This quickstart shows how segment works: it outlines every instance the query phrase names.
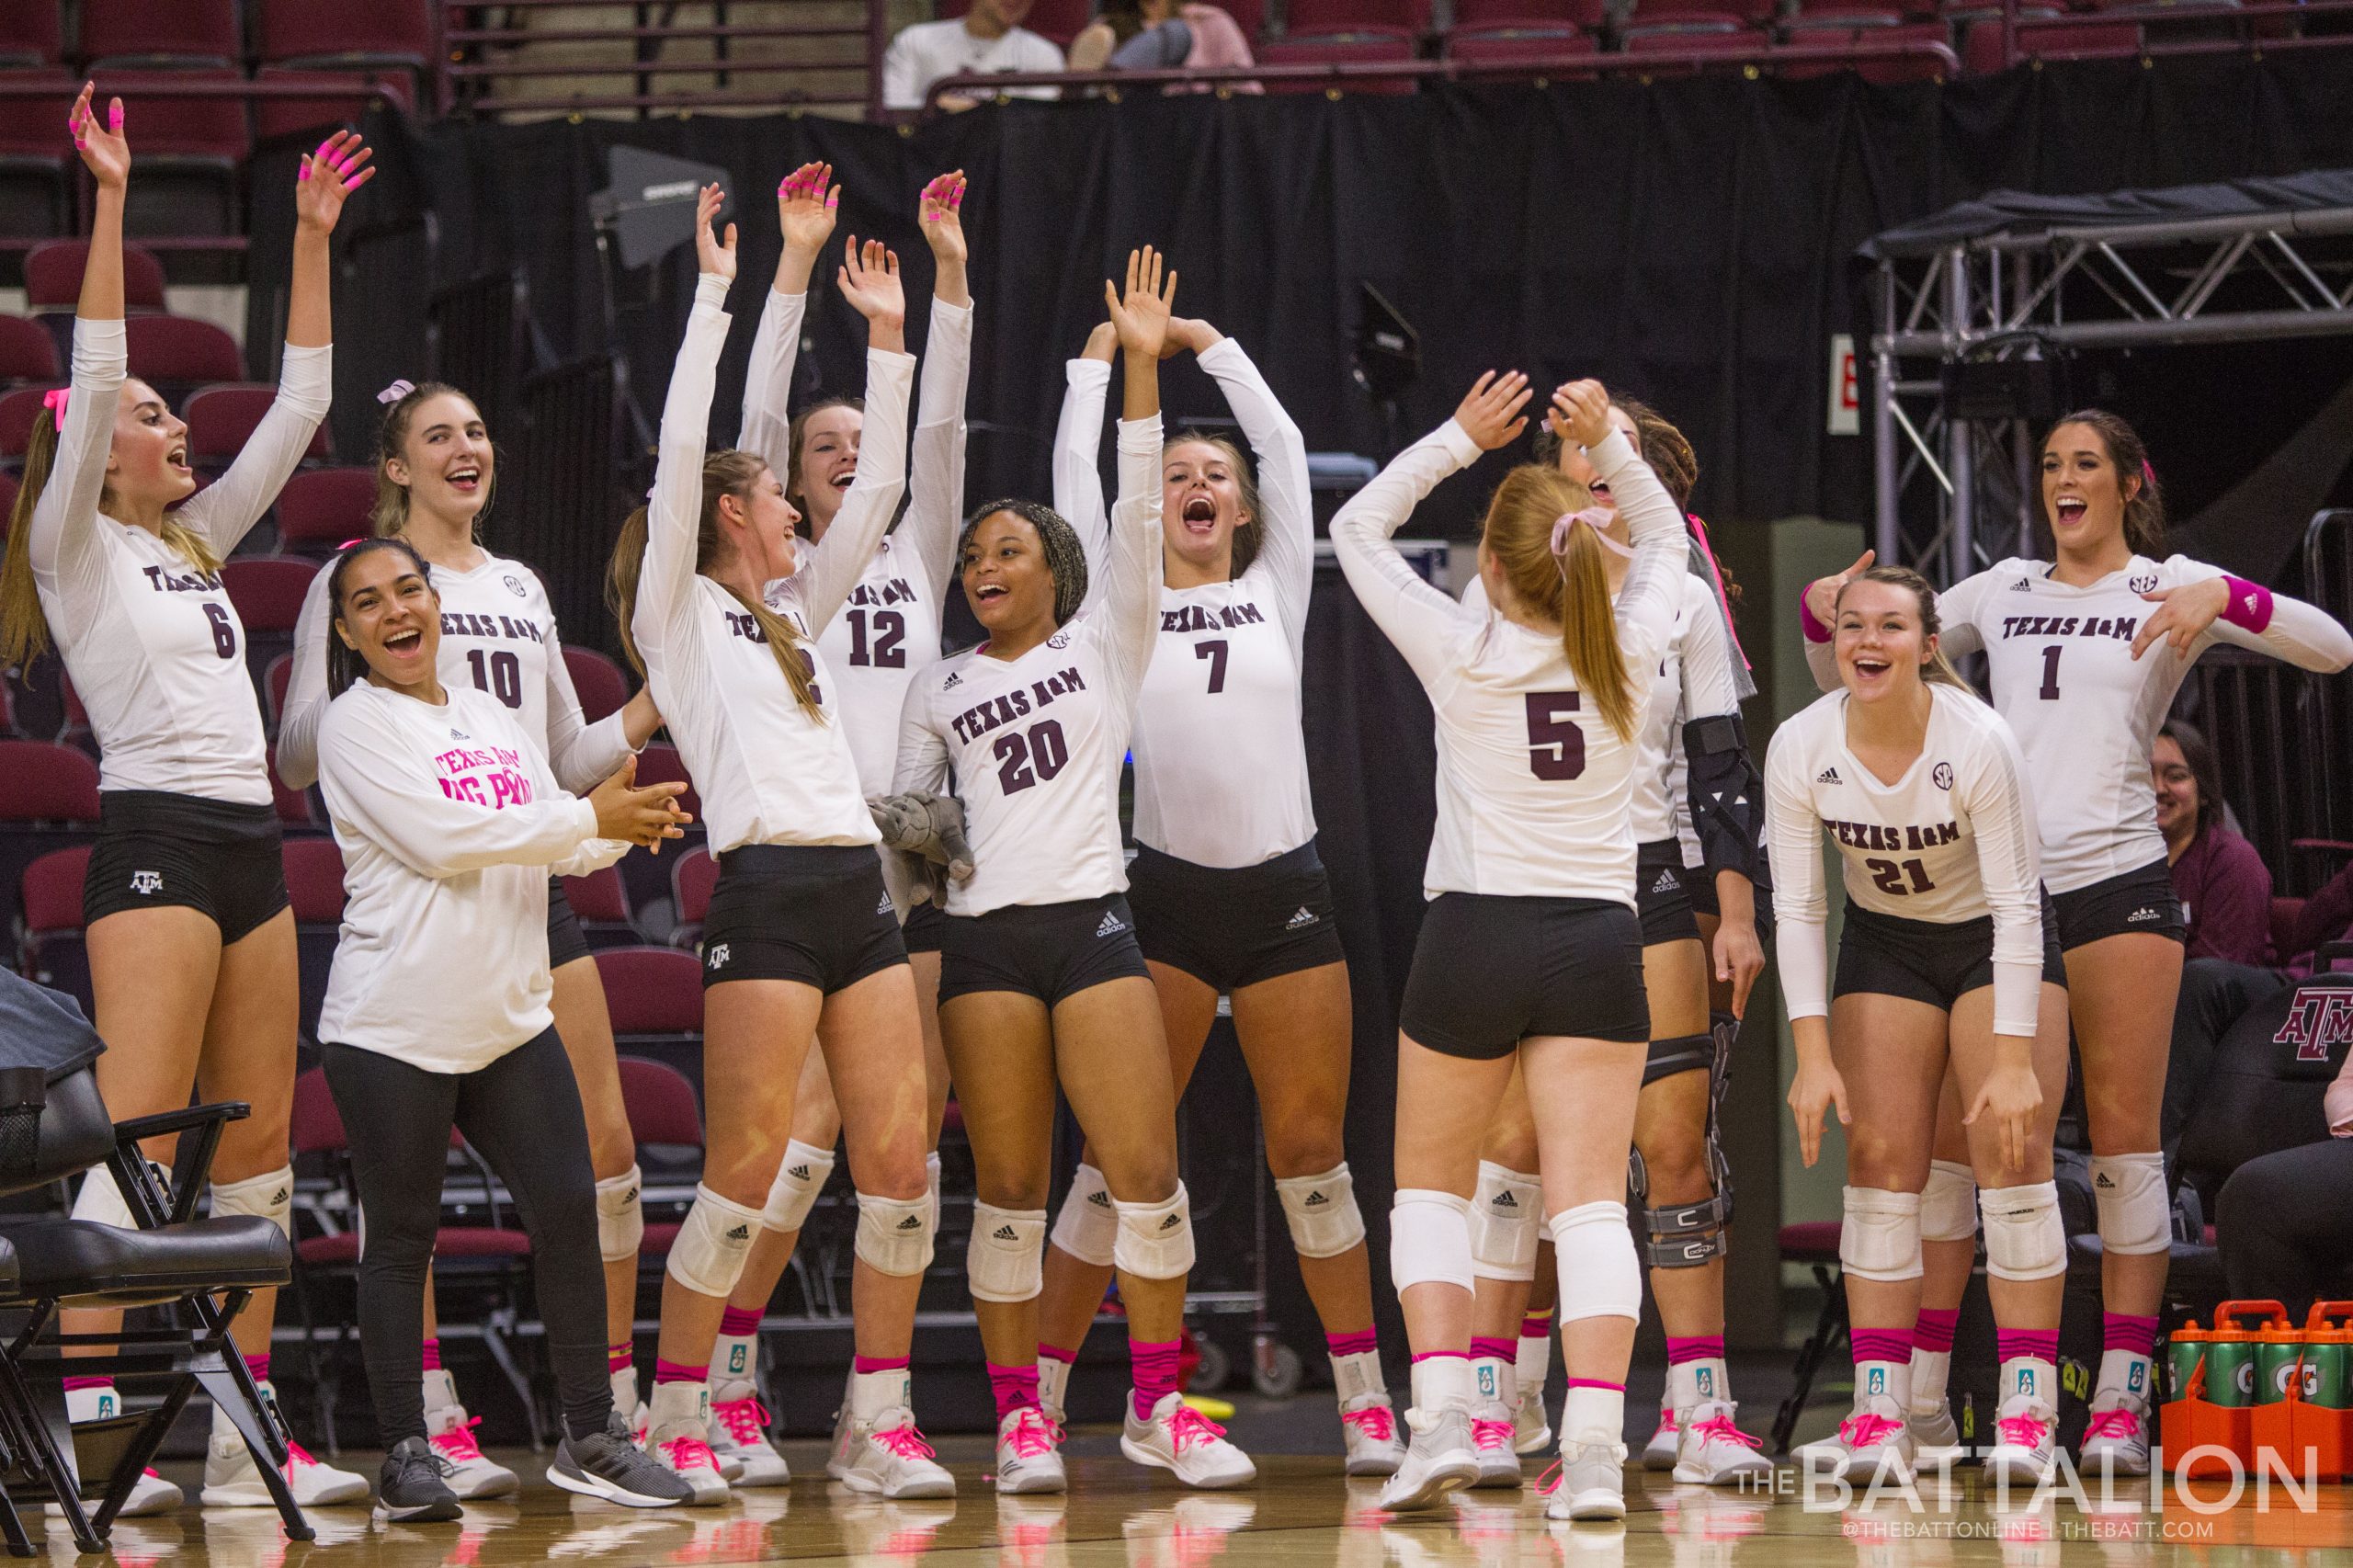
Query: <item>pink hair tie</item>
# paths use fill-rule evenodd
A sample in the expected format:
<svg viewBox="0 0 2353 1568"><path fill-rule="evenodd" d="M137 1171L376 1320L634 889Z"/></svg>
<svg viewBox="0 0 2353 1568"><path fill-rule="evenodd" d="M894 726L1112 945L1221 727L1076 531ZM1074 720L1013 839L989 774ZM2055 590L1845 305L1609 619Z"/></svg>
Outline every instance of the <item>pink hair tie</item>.
<svg viewBox="0 0 2353 1568"><path fill-rule="evenodd" d="M1556 519L1551 534L1551 551L1557 558L1565 558L1574 527L1582 524L1591 528L1598 543L1606 549L1622 557L1631 558L1633 552L1630 547L1620 543L1609 536L1606 529L1615 515L1608 508L1594 506L1574 513L1565 513Z"/></svg>
<svg viewBox="0 0 2353 1568"><path fill-rule="evenodd" d="M46 392L42 398L43 406L53 412L55 433L62 434L66 416L71 387L61 387Z"/></svg>
<svg viewBox="0 0 2353 1568"><path fill-rule="evenodd" d="M2157 482L2151 465L2144 456L2141 463L2141 473L2146 486L2154 489Z"/></svg>
<svg viewBox="0 0 2353 1568"><path fill-rule="evenodd" d="M366 535L347 540L336 547L337 553L341 553L367 541Z"/></svg>
<svg viewBox="0 0 2353 1568"><path fill-rule="evenodd" d="M413 393L415 390L414 383L404 379L395 379L377 394L377 401L383 405L390 405Z"/></svg>

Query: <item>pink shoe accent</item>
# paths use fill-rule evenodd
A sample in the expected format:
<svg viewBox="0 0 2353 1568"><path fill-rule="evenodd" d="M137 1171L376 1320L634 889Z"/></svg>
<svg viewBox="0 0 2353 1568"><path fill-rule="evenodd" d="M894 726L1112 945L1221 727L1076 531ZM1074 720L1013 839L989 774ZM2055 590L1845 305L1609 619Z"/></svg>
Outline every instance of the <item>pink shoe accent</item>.
<svg viewBox="0 0 2353 1568"><path fill-rule="evenodd" d="M1035 1458L1050 1453L1059 1447L1063 1435L1061 1427L1045 1416L1035 1405L1020 1407L1015 1426L1005 1439L1017 1458Z"/></svg>
<svg viewBox="0 0 2353 1568"><path fill-rule="evenodd" d="M1192 1444L1211 1442L1223 1437L1227 1430L1191 1407L1179 1403L1168 1419L1168 1426L1176 1450L1180 1451Z"/></svg>
<svg viewBox="0 0 2353 1568"><path fill-rule="evenodd" d="M1562 1463L1556 1459L1540 1476L1536 1489L1539 1494L1548 1496L1559 1488L1562 1479Z"/></svg>
<svg viewBox="0 0 2353 1568"><path fill-rule="evenodd" d="M2028 1448L2039 1447L2048 1437L2052 1424L2036 1417L2023 1416L1997 1419L1995 1424L1998 1440L2003 1443Z"/></svg>
<svg viewBox="0 0 2353 1568"><path fill-rule="evenodd" d="M2130 1438L2139 1436L2142 1426L2137 1413L2128 1406L2091 1413L2085 1435L2086 1438L2100 1437Z"/></svg>
<svg viewBox="0 0 2353 1568"><path fill-rule="evenodd" d="M1676 1411L1670 1406L1662 1406L1660 1413L1660 1421L1654 1437L1660 1435L1679 1434L1680 1429Z"/></svg>
<svg viewBox="0 0 2353 1568"><path fill-rule="evenodd" d="M1514 1428L1511 1421L1474 1418L1471 1422L1474 1449L1480 1451L1509 1451L1514 1441Z"/></svg>
<svg viewBox="0 0 2353 1568"><path fill-rule="evenodd" d="M1754 1449L1761 1449L1762 1440L1739 1429L1729 1416L1719 1415L1695 1424L1689 1430L1702 1438L1724 1441Z"/></svg>
<svg viewBox="0 0 2353 1568"><path fill-rule="evenodd" d="M316 1467L318 1463L300 1444L290 1439L288 1444L289 1459L286 1472L290 1481L298 1467Z"/></svg>
<svg viewBox="0 0 2353 1568"><path fill-rule="evenodd" d="M715 1455L705 1439L689 1436L681 1436L660 1444L663 1456L669 1463L674 1471L683 1474L691 1468L699 1466L715 1471L719 1468Z"/></svg>
<svg viewBox="0 0 2353 1568"><path fill-rule="evenodd" d="M1904 1422L1865 1411L1853 1415L1841 1422L1838 1431L1839 1439L1851 1449L1868 1448L1883 1442L1900 1434L1904 1428Z"/></svg>
<svg viewBox="0 0 2353 1568"><path fill-rule="evenodd" d="M447 1460L457 1464L482 1460L483 1456L472 1433L472 1428L479 1425L480 1417L475 1417L460 1426L430 1437L430 1445Z"/></svg>
<svg viewBox="0 0 2353 1568"><path fill-rule="evenodd" d="M1344 1426L1355 1426L1370 1440L1382 1442L1394 1441L1396 1434L1393 1410L1388 1405L1373 1404L1356 1411L1344 1412L1341 1416Z"/></svg>
<svg viewBox="0 0 2353 1568"><path fill-rule="evenodd" d="M904 1426L872 1434L872 1439L894 1456L904 1459L935 1459L937 1453L923 1438L915 1426L910 1423Z"/></svg>
<svg viewBox="0 0 2353 1568"><path fill-rule="evenodd" d="M765 1441L765 1430L770 1416L756 1397L712 1403L711 1412L735 1443L743 1446Z"/></svg>

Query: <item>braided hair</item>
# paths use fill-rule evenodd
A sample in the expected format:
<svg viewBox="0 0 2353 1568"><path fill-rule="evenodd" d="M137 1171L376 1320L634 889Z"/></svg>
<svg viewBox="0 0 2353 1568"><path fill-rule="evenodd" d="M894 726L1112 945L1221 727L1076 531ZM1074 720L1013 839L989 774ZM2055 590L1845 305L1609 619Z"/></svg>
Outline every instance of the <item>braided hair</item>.
<svg viewBox="0 0 2353 1568"><path fill-rule="evenodd" d="M959 536L954 557L960 568L980 523L1001 511L1013 514L1029 522L1038 536L1054 587L1054 617L1057 626L1068 623L1085 601L1088 585L1088 573L1084 550L1074 529L1060 514L1042 503L1017 499L1002 499L986 502L972 511Z"/></svg>

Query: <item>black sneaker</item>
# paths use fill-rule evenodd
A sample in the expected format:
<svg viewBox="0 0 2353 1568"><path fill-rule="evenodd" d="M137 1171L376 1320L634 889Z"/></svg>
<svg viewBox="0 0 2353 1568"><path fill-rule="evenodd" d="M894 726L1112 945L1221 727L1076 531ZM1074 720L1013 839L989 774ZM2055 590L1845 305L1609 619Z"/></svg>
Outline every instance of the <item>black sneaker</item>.
<svg viewBox="0 0 2353 1568"><path fill-rule="evenodd" d="M412 1437L398 1443L385 1458L379 1473L378 1496L372 1514L377 1522L415 1523L457 1521L461 1516L460 1502L446 1482L453 1467L435 1452L425 1437Z"/></svg>
<svg viewBox="0 0 2353 1568"><path fill-rule="evenodd" d="M633 1507L667 1507L692 1501L692 1484L634 1444L628 1420L617 1412L610 1415L605 1431L582 1437L565 1437L547 1471L547 1479L563 1489Z"/></svg>

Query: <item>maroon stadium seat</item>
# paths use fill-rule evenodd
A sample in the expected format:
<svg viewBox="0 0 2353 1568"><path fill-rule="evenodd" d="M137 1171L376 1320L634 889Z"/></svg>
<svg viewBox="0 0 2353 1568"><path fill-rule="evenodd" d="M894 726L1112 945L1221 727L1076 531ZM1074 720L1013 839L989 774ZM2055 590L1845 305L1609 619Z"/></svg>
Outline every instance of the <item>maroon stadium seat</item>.
<svg viewBox="0 0 2353 1568"><path fill-rule="evenodd" d="M190 461L198 465L225 466L243 449L276 399L278 387L266 383L237 382L209 385L190 396L181 413L189 428ZM308 461L324 461L328 452L324 421L313 433L304 459Z"/></svg>
<svg viewBox="0 0 2353 1568"><path fill-rule="evenodd" d="M290 652L280 654L272 660L265 674L266 719L273 731L281 720L287 693L290 686L293 654Z"/></svg>
<svg viewBox="0 0 2353 1568"><path fill-rule="evenodd" d="M1457 0L1454 9L1453 31L1459 33L1506 28L1524 31L1567 28L1588 33L1600 31L1607 9L1603 0Z"/></svg>
<svg viewBox="0 0 2353 1568"><path fill-rule="evenodd" d="M60 0L0 0L0 65L11 67L54 67L63 61L62 10Z"/></svg>
<svg viewBox="0 0 2353 1568"><path fill-rule="evenodd" d="M242 61L244 51L236 0L81 0L76 53L87 68L129 62L231 67Z"/></svg>
<svg viewBox="0 0 2353 1568"><path fill-rule="evenodd" d="M693 955L671 948L639 947L608 949L595 954L615 1036L699 1035L702 1027L701 964Z"/></svg>
<svg viewBox="0 0 2353 1568"><path fill-rule="evenodd" d="M70 138L64 134L66 118L80 85L76 78L49 68L0 70L0 81L34 87L34 96L5 98L6 112L0 112L0 234L29 241L72 233L77 223L74 197L77 176L68 166L74 161ZM39 0L6 0L15 4L35 4ZM0 24L0 40L10 36Z"/></svg>
<svg viewBox="0 0 2353 1568"><path fill-rule="evenodd" d="M14 475L0 470L0 537L4 539L19 487L18 480Z"/></svg>
<svg viewBox="0 0 2353 1568"><path fill-rule="evenodd" d="M1835 22L1802 17L1789 26L1786 40L1793 46L1849 48L1910 44L1948 44L1949 32L1942 21L1889 24L1885 22ZM1860 60L1847 63L1793 63L1780 68L1783 75L1794 78L1825 74L1852 68L1867 81L1881 84L1939 80L1949 70L1937 57L1924 53L1918 57L1883 60Z"/></svg>
<svg viewBox="0 0 2353 1568"><path fill-rule="evenodd" d="M704 1141L701 1119L694 1089L684 1074L665 1063L640 1057L623 1056L618 1059L621 1089L633 1139L638 1143L700 1149Z"/></svg>
<svg viewBox="0 0 2353 1568"><path fill-rule="evenodd" d="M678 859L673 870L673 882L676 917L682 926L699 929L706 918L710 903L719 874L717 860L706 847L699 846Z"/></svg>
<svg viewBox="0 0 2353 1568"><path fill-rule="evenodd" d="M12 461L22 459L27 450L34 419L54 419L53 414L41 401L52 388L30 386L0 394L0 458Z"/></svg>
<svg viewBox="0 0 2353 1568"><path fill-rule="evenodd" d="M28 303L32 310L74 310L77 304L88 251L86 239L63 239L42 244L27 255L24 269ZM126 243L123 253L126 307L129 312L165 312L164 267L153 252L134 243Z"/></svg>
<svg viewBox="0 0 2353 1568"><path fill-rule="evenodd" d="M256 30L256 54L264 63L395 63L421 71L437 53L427 0L369 0L364 5L338 6L321 5L315 0L258 0Z"/></svg>
<svg viewBox="0 0 2353 1568"><path fill-rule="evenodd" d="M192 95L175 91L190 84L242 81L234 71L110 73L106 83L107 97L121 96L126 105L126 131L142 155L162 154L242 162L251 146L244 104L238 97Z"/></svg>
<svg viewBox="0 0 2353 1568"><path fill-rule="evenodd" d="M1757 25L1768 19L1774 10L1770 0L1636 0L1622 24L1620 32L1628 38L1661 31L1721 32Z"/></svg>
<svg viewBox="0 0 2353 1568"><path fill-rule="evenodd" d="M1535 62L1568 57L1593 56L1600 51L1597 39L1565 29L1480 28L1449 31L1444 47L1447 57L1471 65L1521 66ZM1575 75L1573 67L1562 74Z"/></svg>
<svg viewBox="0 0 2353 1568"><path fill-rule="evenodd" d="M22 381L53 384L64 376L53 339L40 324L27 317L0 314L0 381Z"/></svg>
<svg viewBox="0 0 2353 1568"><path fill-rule="evenodd" d="M617 867L607 866L583 877L564 877L563 882L566 897L592 948L608 948L642 943L633 923L625 883Z"/></svg>
<svg viewBox="0 0 2353 1568"><path fill-rule="evenodd" d="M186 384L244 381L244 363L234 339L224 330L206 321L186 317L154 315L129 317L125 324L130 375L153 382Z"/></svg>
<svg viewBox="0 0 2353 1568"><path fill-rule="evenodd" d="M1431 7L1428 0L1291 0L1287 11L1285 38L1302 39L1313 36L1394 34L1410 38L1428 29Z"/></svg>
<svg viewBox="0 0 2353 1568"><path fill-rule="evenodd" d="M255 132L258 141L303 133L321 133L336 127L357 124L371 105L381 99L407 111L413 107L414 90L407 74L396 71L374 74L354 72L321 72L267 67L256 73L256 83L314 85L317 97L264 97L254 101Z"/></svg>
<svg viewBox="0 0 2353 1568"><path fill-rule="evenodd" d="M96 763L85 754L69 746L31 741L0 740L0 823L97 823L99 816L98 774Z"/></svg>
<svg viewBox="0 0 2353 1568"><path fill-rule="evenodd" d="M25 869L22 881L22 918L28 933L77 932L84 928L84 889L91 846L83 845L55 850L36 859Z"/></svg>
<svg viewBox="0 0 2353 1568"><path fill-rule="evenodd" d="M247 632L290 632L294 628L311 581L319 569L314 562L284 558L240 558L226 562L222 569L222 585Z"/></svg>
<svg viewBox="0 0 2353 1568"><path fill-rule="evenodd" d="M639 755L635 775L636 784L640 787L676 781L688 783L688 787L679 800L680 808L700 824L703 815L699 801L676 749L665 743L646 745Z"/></svg>
<svg viewBox="0 0 2353 1568"><path fill-rule="evenodd" d="M313 925L340 924L346 902L343 858L335 843L331 837L286 838L282 846L284 874L297 923Z"/></svg>
<svg viewBox="0 0 2353 1568"><path fill-rule="evenodd" d="M369 512L376 495L376 471L364 468L327 468L297 472L280 494L275 508L281 544L289 550L317 556L333 552L345 543L370 534Z"/></svg>
<svg viewBox="0 0 2353 1568"><path fill-rule="evenodd" d="M1899 26L1914 17L1897 0L1810 0L1798 14L1783 21L1784 33L1790 35L1790 41L1800 41L1793 36L1800 32Z"/></svg>
<svg viewBox="0 0 2353 1568"><path fill-rule="evenodd" d="M1703 57L1762 55L1769 49L1770 40L1761 32L1742 29L1727 31L1665 31L1631 35L1624 42L1629 54L1665 55L1682 53ZM1654 74L1704 69L1704 63L1660 62L1650 68Z"/></svg>
<svg viewBox="0 0 2353 1568"><path fill-rule="evenodd" d="M282 826L301 829L311 829L324 825L313 813L308 791L294 790L283 782L276 768L274 748L267 754L267 766L276 813Z"/></svg>
<svg viewBox="0 0 2353 1568"><path fill-rule="evenodd" d="M1385 33L1346 35L1267 40L1256 50L1256 62L1267 65L1411 62L1415 58L1415 43L1410 34ZM1412 77L1267 82L1268 93L1310 93L1335 90L1356 93L1407 94L1416 90Z"/></svg>
<svg viewBox="0 0 2353 1568"><path fill-rule="evenodd" d="M620 710L629 699L628 685L620 668L610 657L596 650L566 645L563 650L565 664L587 722L596 722Z"/></svg>

